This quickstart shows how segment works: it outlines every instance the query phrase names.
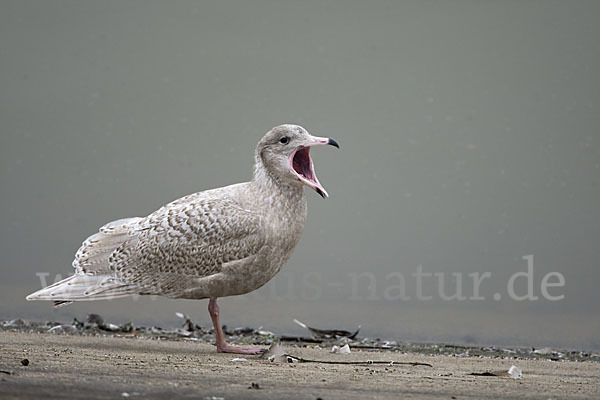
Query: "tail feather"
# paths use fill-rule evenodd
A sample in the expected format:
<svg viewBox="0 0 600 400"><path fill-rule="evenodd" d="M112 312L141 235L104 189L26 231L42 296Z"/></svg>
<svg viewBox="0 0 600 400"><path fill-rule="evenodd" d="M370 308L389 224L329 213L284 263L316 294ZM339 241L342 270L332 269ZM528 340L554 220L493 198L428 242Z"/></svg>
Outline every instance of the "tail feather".
<svg viewBox="0 0 600 400"><path fill-rule="evenodd" d="M100 275L94 275L76 274L72 276L40 290L26 297L27 300L50 300L58 303L77 301L89 301L125 297L134 295L139 293L139 288L135 285L125 284L112 277Z"/></svg>
<svg viewBox="0 0 600 400"><path fill-rule="evenodd" d="M110 258L114 251L123 246L128 246L135 242L134 226L143 218L135 218L123 219L111 222L101 227L98 232L87 238L77 252L73 264L76 271L74 275L55 283L28 296L26 300L47 300L54 301L56 307L75 301L88 301L124 297L138 294L140 290L137 285L127 284L114 277L110 267Z"/></svg>

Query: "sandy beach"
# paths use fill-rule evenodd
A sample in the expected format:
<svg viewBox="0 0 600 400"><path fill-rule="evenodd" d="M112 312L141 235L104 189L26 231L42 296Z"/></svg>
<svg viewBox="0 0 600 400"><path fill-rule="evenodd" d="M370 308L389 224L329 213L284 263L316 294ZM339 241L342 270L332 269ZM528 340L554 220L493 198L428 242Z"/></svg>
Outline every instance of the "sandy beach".
<svg viewBox="0 0 600 400"><path fill-rule="evenodd" d="M600 399L600 73L600 1L346 0L310 1L0 0L0 349L0 400L9 399L423 399ZM275 359L217 353L216 342L222 351L232 345L265 348L280 342L287 355ZM349 354L332 353L332 346L347 346Z"/></svg>
<svg viewBox="0 0 600 400"><path fill-rule="evenodd" d="M278 363L252 356L245 361L233 362L236 355L216 353L213 345L187 341L169 341L144 338L109 336L77 336L61 334L12 332L0 332L0 397L9 399L48 398L74 399L81 398L136 398L267 399L355 399L374 398L381 399L412 398L420 399L503 398L578 398L598 398L600 394L600 362L585 362L477 357L462 357L443 355L430 355L406 352L353 350L351 354L333 354L327 349L313 345L305 347L289 346L289 353L307 359L337 361L388 361L429 363L432 367L422 366L377 364L367 365L343 365L312 363ZM502 374L514 364L524 372L521 380ZM501 376L476 376L471 373L496 372Z"/></svg>

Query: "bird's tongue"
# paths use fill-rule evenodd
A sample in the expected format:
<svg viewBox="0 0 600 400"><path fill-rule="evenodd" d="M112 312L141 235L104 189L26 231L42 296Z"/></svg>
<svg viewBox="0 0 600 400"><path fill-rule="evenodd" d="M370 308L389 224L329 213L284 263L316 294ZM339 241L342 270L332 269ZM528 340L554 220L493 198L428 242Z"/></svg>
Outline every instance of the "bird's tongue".
<svg viewBox="0 0 600 400"><path fill-rule="evenodd" d="M323 197L328 197L327 193L318 180L315 173L313 163L309 153L309 147L302 147L295 152L292 161L292 168L302 182L316 191Z"/></svg>

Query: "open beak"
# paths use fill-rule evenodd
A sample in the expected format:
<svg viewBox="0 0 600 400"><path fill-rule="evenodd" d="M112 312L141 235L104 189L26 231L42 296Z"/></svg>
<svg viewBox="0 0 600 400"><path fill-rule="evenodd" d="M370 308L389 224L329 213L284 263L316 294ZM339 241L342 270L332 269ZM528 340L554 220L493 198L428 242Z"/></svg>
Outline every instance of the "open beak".
<svg viewBox="0 0 600 400"><path fill-rule="evenodd" d="M311 136L310 140L307 144L300 146L293 151L289 159L290 165L290 169L302 183L313 189L324 198L328 197L328 194L319 181L315 173L313 162L310 156L310 147L317 145L330 145L339 148L338 143L333 139Z"/></svg>

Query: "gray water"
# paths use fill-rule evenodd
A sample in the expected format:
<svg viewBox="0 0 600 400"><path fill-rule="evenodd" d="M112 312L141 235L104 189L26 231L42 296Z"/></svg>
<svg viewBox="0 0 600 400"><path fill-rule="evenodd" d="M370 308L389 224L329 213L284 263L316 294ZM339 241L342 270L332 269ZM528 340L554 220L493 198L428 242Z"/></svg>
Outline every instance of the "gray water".
<svg viewBox="0 0 600 400"><path fill-rule="evenodd" d="M111 219L145 215L181 195L250 179L255 142L272 126L287 122L302 124L314 135L336 138L342 149L318 148L312 152L319 178L332 197L326 200L307 192L310 212L304 235L291 260L272 282L254 294L220 300L226 324L260 326L278 333L305 333L291 319L326 328L352 329L362 323L364 335L403 340L525 345L599 349L600 169L600 46L599 1L560 1L306 1L173 2L127 1L0 1L0 186L2 191L0 239L0 318L68 319L99 311L107 320L176 325L175 311L185 312L204 325L210 325L205 302L145 298L78 304L54 310L45 302L26 303L24 296L41 287L40 274L50 283L71 273L71 261L82 240ZM515 276L513 297L507 285L515 273L527 271L531 260L530 276ZM456 281L460 281L463 300L444 298L456 293ZM472 279L488 274L476 294ZM418 269L427 275L418 289ZM445 292L438 292L442 276Z"/></svg>

